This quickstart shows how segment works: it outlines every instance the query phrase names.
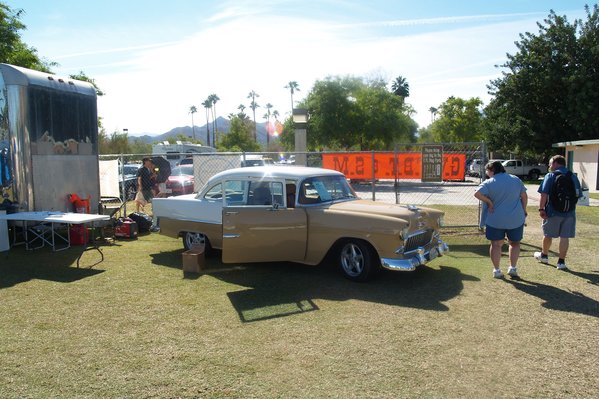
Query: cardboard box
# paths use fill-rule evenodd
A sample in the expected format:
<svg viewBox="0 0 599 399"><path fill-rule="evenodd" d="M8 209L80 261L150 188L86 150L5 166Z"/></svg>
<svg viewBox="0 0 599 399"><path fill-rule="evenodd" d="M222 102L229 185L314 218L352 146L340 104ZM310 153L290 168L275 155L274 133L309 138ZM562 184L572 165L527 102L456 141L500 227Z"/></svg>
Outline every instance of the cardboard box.
<svg viewBox="0 0 599 399"><path fill-rule="evenodd" d="M182 268L184 273L200 273L200 271L204 269L205 265L205 255L204 246L193 246L190 250L183 252L182 256L182 260L183 266Z"/></svg>

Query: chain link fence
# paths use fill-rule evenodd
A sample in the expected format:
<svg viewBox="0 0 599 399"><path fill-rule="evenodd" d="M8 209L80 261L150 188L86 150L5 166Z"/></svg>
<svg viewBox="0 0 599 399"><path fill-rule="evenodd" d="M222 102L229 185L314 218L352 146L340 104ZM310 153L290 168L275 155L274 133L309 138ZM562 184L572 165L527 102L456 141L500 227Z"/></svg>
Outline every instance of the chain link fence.
<svg viewBox="0 0 599 399"><path fill-rule="evenodd" d="M244 166L275 164L286 165L302 165L339 170L347 176L353 188L361 198L382 202L437 208L446 211L445 222L448 227L479 226L480 208L479 201L474 198L475 189L481 182L481 176L469 176L468 165L474 159L485 159L485 147L483 142L468 143L416 144L398 144L393 151L351 152L261 153L224 153L176 154L169 163L170 175L184 174L193 178L182 178L160 184L154 180L151 184L153 196L162 196L199 191L210 177L224 170ZM152 215L151 202L140 205L140 201L135 201L138 185L137 174L144 158L163 158L159 155L145 154L114 154L100 156L101 194L105 202L115 201L119 203L121 215L126 215L137 210ZM165 167L164 162L154 162L156 177Z"/></svg>

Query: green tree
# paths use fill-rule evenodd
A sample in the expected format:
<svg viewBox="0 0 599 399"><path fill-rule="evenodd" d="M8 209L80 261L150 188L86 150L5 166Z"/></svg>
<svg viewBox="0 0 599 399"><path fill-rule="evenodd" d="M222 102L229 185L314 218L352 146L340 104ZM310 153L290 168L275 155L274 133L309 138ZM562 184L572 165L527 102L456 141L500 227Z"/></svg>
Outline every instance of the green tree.
<svg viewBox="0 0 599 399"><path fill-rule="evenodd" d="M192 134L194 141L196 138L195 132L194 115L197 111L197 107L194 105L192 105L189 110L190 115L191 113L192 127Z"/></svg>
<svg viewBox="0 0 599 399"><path fill-rule="evenodd" d="M418 129L418 137L417 142L420 143L430 143L434 142L433 136L432 133L430 125L429 127L425 127Z"/></svg>
<svg viewBox="0 0 599 399"><path fill-rule="evenodd" d="M89 77L82 71L81 71L77 74L72 74L68 76L73 79L87 82L91 84L94 88L97 96L104 96L106 93L102 90L101 90L97 84L96 85L95 79Z"/></svg>
<svg viewBox="0 0 599 399"><path fill-rule="evenodd" d="M24 13L24 9L12 9L0 1L0 62L14 65L45 72L50 73L52 67L58 65L54 62L50 62L39 57L36 48L28 46L22 41L20 32L26 29L26 25L21 22L21 18Z"/></svg>
<svg viewBox="0 0 599 399"><path fill-rule="evenodd" d="M429 111L431 114L431 123L435 121L435 118L438 111L438 108L434 107L430 107L429 110Z"/></svg>
<svg viewBox="0 0 599 399"><path fill-rule="evenodd" d="M479 141L482 136L482 125L483 117L480 108L483 102L478 98L472 98L467 100L457 97L451 96L444 103L440 105L438 112L439 116L430 126L430 131L432 138L435 142L460 142Z"/></svg>
<svg viewBox="0 0 599 399"><path fill-rule="evenodd" d="M257 108L261 107L260 106L255 100L255 99L260 96L253 90L248 94L247 98L252 100L250 104L250 108L251 108L253 112L254 132L254 139L257 143L257 129L255 112Z"/></svg>
<svg viewBox="0 0 599 399"><path fill-rule="evenodd" d="M211 109L212 109L213 123L213 142L217 141L216 140L217 125L216 108L216 103L221 99L215 94L210 94L208 98L212 104Z"/></svg>
<svg viewBox="0 0 599 399"><path fill-rule="evenodd" d="M400 75L392 82L392 93L404 99L409 96L409 84L406 79Z"/></svg>
<svg viewBox="0 0 599 399"><path fill-rule="evenodd" d="M233 115L230 121L230 130L228 134L219 139L218 146L219 151L242 151L251 152L258 151L260 147L252 137L252 122L244 115L237 114L239 115Z"/></svg>
<svg viewBox="0 0 599 399"><path fill-rule="evenodd" d="M284 87L290 90L291 102L291 111L293 111L294 105L294 103L293 96L296 91L300 91L299 86L299 84L295 81L291 81Z"/></svg>
<svg viewBox="0 0 599 399"><path fill-rule="evenodd" d="M494 97L485 109L485 136L491 149L513 152L542 159L552 152L551 143L595 138L599 129L599 50L599 20L598 5L585 8L588 19L569 22L566 16L557 16L553 10L543 22L537 24L539 30L537 34L527 32L520 35L520 41L516 43L518 51L515 55L508 54L506 63L500 66L506 69L501 77L490 82L489 91Z"/></svg>
<svg viewBox="0 0 599 399"><path fill-rule="evenodd" d="M355 77L330 77L322 81L317 81L301 106L308 108L310 116L308 127L308 149L377 150L392 148L393 144L399 141L414 141L417 125L409 116L410 108L404 104L402 98L387 91L385 83L381 80L368 81ZM286 138L282 138L283 143L289 143ZM289 133L286 126L285 132Z"/></svg>
<svg viewBox="0 0 599 399"><path fill-rule="evenodd" d="M206 135L207 133L206 142L207 146L211 146L210 131L210 123L209 119L210 115L209 109L212 108L213 104L211 99L207 98L202 104L202 105L205 109L206 113Z"/></svg>

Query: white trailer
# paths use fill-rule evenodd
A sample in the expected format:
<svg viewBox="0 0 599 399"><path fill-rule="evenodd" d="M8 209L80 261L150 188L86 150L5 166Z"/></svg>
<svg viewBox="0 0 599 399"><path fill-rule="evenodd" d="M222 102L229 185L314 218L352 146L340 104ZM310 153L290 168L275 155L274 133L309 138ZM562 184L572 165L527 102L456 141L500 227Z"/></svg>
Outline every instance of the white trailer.
<svg viewBox="0 0 599 399"><path fill-rule="evenodd" d="M84 199L90 198L91 212L97 213L100 196L98 153L98 127L96 89L89 83L0 63L0 177L0 202L12 204L12 211L73 211L73 206L69 201L69 194L75 194Z"/></svg>
<svg viewBox="0 0 599 399"><path fill-rule="evenodd" d="M172 168L179 165L182 160L186 158L191 158L192 154L211 153L217 152L215 148L192 143L178 141L176 144L171 144L167 141L165 142L152 145L152 151L153 155L163 155L170 163Z"/></svg>

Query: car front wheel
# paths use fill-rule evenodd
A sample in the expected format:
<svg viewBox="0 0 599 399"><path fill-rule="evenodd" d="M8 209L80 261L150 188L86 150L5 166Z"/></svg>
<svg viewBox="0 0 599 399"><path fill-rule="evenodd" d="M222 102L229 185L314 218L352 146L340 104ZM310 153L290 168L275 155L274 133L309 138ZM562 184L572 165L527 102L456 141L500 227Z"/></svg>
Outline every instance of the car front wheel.
<svg viewBox="0 0 599 399"><path fill-rule="evenodd" d="M339 248L338 259L341 270L345 277L351 280L360 282L368 280L374 273L378 269L375 263L375 257L371 248L365 243L359 240L349 240L342 243Z"/></svg>
<svg viewBox="0 0 599 399"><path fill-rule="evenodd" d="M208 251L208 242L205 235L201 233L189 232L185 232L183 235L183 241L184 247L187 251L196 245L205 245L205 253L209 252Z"/></svg>

